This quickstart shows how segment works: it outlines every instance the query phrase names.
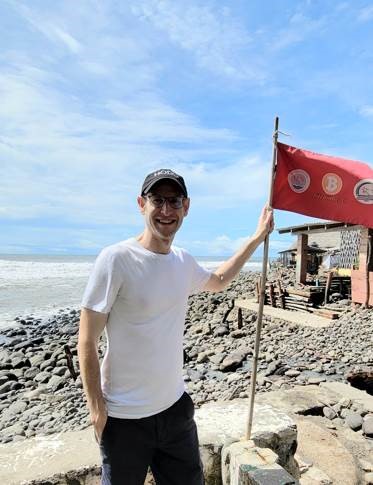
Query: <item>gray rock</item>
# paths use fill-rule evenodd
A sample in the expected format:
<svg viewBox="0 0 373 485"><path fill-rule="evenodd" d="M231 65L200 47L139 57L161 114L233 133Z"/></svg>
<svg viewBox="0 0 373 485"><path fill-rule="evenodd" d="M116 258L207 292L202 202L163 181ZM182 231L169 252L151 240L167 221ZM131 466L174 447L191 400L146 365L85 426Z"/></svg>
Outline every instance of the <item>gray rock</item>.
<svg viewBox="0 0 373 485"><path fill-rule="evenodd" d="M60 366L62 367L57 367L54 369L53 369L52 373L55 375L61 376L65 376L68 369L66 366Z"/></svg>
<svg viewBox="0 0 373 485"><path fill-rule="evenodd" d="M41 372L49 367L53 368L55 365L55 360L54 358L50 358L50 359L44 361L39 365Z"/></svg>
<svg viewBox="0 0 373 485"><path fill-rule="evenodd" d="M24 412L27 407L27 406L26 402L22 401L16 401L15 403L11 404L8 408L4 410L3 414L3 418L8 419L14 418L17 415Z"/></svg>
<svg viewBox="0 0 373 485"><path fill-rule="evenodd" d="M34 379L39 372L40 372L38 368L36 367L32 367L28 369L24 372L24 378L27 379Z"/></svg>
<svg viewBox="0 0 373 485"><path fill-rule="evenodd" d="M10 381L6 382L0 386L0 395L6 393L12 389L12 382L14 381Z"/></svg>
<svg viewBox="0 0 373 485"><path fill-rule="evenodd" d="M364 435L370 438L373 438L373 415L369 414L370 415L365 416L363 420L363 424L362 427Z"/></svg>
<svg viewBox="0 0 373 485"><path fill-rule="evenodd" d="M330 420L332 420L336 418L337 417L337 413L331 408L326 406L326 407L323 408L323 412L324 416Z"/></svg>
<svg viewBox="0 0 373 485"><path fill-rule="evenodd" d="M280 367L281 363L280 361L275 361L270 363L264 373L264 376L267 377L272 375L275 374L276 370Z"/></svg>
<svg viewBox="0 0 373 485"><path fill-rule="evenodd" d="M228 327L223 325L219 325L214 331L214 336L223 336L228 334L229 333L229 329Z"/></svg>
<svg viewBox="0 0 373 485"><path fill-rule="evenodd" d="M46 354L40 353L37 354L29 358L30 362L32 366L38 367L46 360L45 355Z"/></svg>
<svg viewBox="0 0 373 485"><path fill-rule="evenodd" d="M1 435L5 437L9 437L13 439L16 435L24 436L24 425L21 423L14 423L16 424L10 426L6 428L1 431Z"/></svg>
<svg viewBox="0 0 373 485"><path fill-rule="evenodd" d="M226 355L225 353L218 353L214 355L211 355L209 358L209 360L215 364L219 365L224 359Z"/></svg>
<svg viewBox="0 0 373 485"><path fill-rule="evenodd" d="M286 371L285 370L285 375L289 377L296 377L300 375L301 373L301 372L295 369L290 369Z"/></svg>
<svg viewBox="0 0 373 485"><path fill-rule="evenodd" d="M220 370L224 371L225 372L234 371L239 367L240 367L243 361L246 357L250 351L248 350L250 349L241 349L234 351L231 353L226 357L224 359L220 365Z"/></svg>
<svg viewBox="0 0 373 485"><path fill-rule="evenodd" d="M308 379L308 382L309 384L318 385L322 382L324 382L326 381L326 377L321 377L321 376L319 377L312 377Z"/></svg>
<svg viewBox="0 0 373 485"><path fill-rule="evenodd" d="M349 426L352 430L356 431L360 429L361 429L363 423L363 419L361 415L357 413L351 413L351 412L346 415L345 421L347 426Z"/></svg>
<svg viewBox="0 0 373 485"><path fill-rule="evenodd" d="M25 367L30 367L31 365L29 360L24 358L24 356L22 357L16 357L12 358L11 364L13 369L19 369Z"/></svg>
<svg viewBox="0 0 373 485"><path fill-rule="evenodd" d="M64 377L53 375L49 381L48 380L47 388L53 391L56 391L64 386L65 382L66 382Z"/></svg>
<svg viewBox="0 0 373 485"><path fill-rule="evenodd" d="M51 376L51 374L47 372L43 371L39 373L35 376L35 381L37 382L44 383L48 382Z"/></svg>
<svg viewBox="0 0 373 485"><path fill-rule="evenodd" d="M39 337L32 339L21 342L18 344L14 346L14 350L25 349L29 347L35 346L44 342L44 338L42 337Z"/></svg>

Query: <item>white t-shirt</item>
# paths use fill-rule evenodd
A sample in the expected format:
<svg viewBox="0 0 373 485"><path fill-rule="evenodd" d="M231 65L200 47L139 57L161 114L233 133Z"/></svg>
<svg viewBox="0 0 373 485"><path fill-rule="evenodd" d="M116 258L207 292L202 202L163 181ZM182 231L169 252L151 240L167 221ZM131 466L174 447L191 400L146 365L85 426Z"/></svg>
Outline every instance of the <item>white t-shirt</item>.
<svg viewBox="0 0 373 485"><path fill-rule="evenodd" d="M108 321L105 329L107 340L107 349L101 368L101 378L103 394L106 401L109 415L113 417L126 418L140 418L156 414L168 408L180 398L184 391L184 383L182 374L183 360L183 336L188 296L202 290L209 278L211 273L199 265L192 256L182 249L173 246L168 254L154 253L144 248L136 239L132 238L106 248L100 253L94 265L82 302L83 307L102 313L109 313Z"/></svg>

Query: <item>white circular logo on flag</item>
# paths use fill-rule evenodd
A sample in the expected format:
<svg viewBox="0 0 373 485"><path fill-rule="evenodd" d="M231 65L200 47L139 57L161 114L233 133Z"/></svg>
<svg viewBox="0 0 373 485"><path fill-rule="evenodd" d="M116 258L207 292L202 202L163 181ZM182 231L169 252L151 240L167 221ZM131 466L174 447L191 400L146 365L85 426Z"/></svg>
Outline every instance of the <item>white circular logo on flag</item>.
<svg viewBox="0 0 373 485"><path fill-rule="evenodd" d="M343 185L341 177L339 175L332 173L328 173L323 176L322 183L322 187L325 193L329 195L335 195L341 191Z"/></svg>
<svg viewBox="0 0 373 485"><path fill-rule="evenodd" d="M363 204L373 204L373 179L364 179L362 180L361 180L355 185L354 190L354 195L357 201Z"/></svg>
<svg viewBox="0 0 373 485"><path fill-rule="evenodd" d="M310 184L310 178L309 174L305 171L301 169L296 169L289 172L288 177L288 182L290 187L293 191L297 193L301 193L305 192L308 188Z"/></svg>

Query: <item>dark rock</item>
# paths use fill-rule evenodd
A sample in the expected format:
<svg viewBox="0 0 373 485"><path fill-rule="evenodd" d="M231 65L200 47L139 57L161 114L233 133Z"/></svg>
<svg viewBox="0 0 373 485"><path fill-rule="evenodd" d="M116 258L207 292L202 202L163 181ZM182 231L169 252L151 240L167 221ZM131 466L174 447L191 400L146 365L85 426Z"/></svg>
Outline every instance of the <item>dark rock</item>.
<svg viewBox="0 0 373 485"><path fill-rule="evenodd" d="M20 369L24 367L31 367L31 364L29 360L21 357L16 357L12 359L12 368L15 369Z"/></svg>
<svg viewBox="0 0 373 485"><path fill-rule="evenodd" d="M12 382L14 381L10 381L6 382L0 386L0 395L6 393L12 389Z"/></svg>
<svg viewBox="0 0 373 485"><path fill-rule="evenodd" d="M44 342L44 338L43 337L40 337L32 339L22 342L14 346L14 350L26 349L26 348L38 345Z"/></svg>

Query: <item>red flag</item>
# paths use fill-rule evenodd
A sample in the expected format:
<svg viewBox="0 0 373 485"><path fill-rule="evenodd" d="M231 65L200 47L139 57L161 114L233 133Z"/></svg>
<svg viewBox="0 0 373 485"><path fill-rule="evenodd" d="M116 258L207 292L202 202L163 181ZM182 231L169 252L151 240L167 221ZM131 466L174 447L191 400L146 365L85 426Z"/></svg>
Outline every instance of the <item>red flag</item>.
<svg viewBox="0 0 373 485"><path fill-rule="evenodd" d="M369 165L359 162L315 153L283 144L277 143L277 163L273 194L272 207L310 216L334 221L347 222L362 225L373 228L373 170Z"/></svg>

